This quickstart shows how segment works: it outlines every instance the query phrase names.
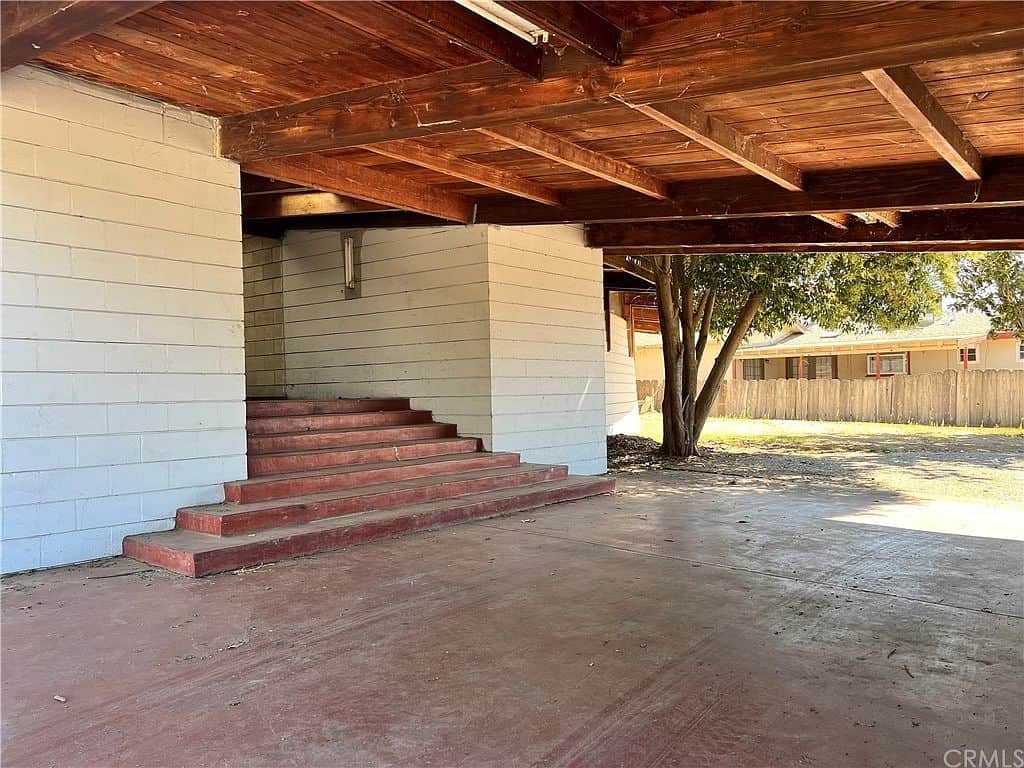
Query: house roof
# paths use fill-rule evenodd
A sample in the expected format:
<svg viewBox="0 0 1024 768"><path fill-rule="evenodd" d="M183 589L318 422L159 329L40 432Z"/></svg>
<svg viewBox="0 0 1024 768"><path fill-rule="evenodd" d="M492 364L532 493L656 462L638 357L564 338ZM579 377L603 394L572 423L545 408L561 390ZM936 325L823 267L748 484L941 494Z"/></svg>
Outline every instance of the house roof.
<svg viewBox="0 0 1024 768"><path fill-rule="evenodd" d="M895 331L873 330L845 333L814 326L792 326L777 336L747 343L741 346L737 354L739 358L776 357L798 354L835 354L859 352L881 352L911 349L933 349L956 348L966 343L982 341L989 334L991 327L989 319L980 313L962 312L949 312L914 327Z"/></svg>

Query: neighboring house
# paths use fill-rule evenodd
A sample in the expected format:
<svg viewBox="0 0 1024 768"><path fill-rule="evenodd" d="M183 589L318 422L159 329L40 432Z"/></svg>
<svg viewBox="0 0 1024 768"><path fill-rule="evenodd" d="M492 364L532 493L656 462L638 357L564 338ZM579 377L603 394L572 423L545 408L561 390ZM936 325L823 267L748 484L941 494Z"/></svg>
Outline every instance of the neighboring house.
<svg viewBox="0 0 1024 768"><path fill-rule="evenodd" d="M742 346L735 357L732 373L733 379L827 378L844 379L930 373L957 368L969 370L1002 369L1024 369L1024 343L1008 332L990 334L991 327L987 318L977 313L958 312L945 314L926 321L915 327L890 332L874 331L844 333L811 326L794 325L774 337L757 339Z"/></svg>

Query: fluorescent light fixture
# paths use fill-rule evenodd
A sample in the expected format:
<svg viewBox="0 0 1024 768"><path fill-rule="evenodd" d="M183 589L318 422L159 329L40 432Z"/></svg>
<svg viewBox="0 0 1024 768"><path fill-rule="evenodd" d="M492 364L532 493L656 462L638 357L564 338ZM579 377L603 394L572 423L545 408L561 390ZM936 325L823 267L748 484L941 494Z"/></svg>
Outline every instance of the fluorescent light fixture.
<svg viewBox="0 0 1024 768"><path fill-rule="evenodd" d="M534 23L508 10L493 0L455 0L456 3L522 39L534 45L548 42L549 35L547 31L538 27Z"/></svg>
<svg viewBox="0 0 1024 768"><path fill-rule="evenodd" d="M345 286L348 290L356 288L355 265L354 240L352 237L345 237L343 241L344 270Z"/></svg>

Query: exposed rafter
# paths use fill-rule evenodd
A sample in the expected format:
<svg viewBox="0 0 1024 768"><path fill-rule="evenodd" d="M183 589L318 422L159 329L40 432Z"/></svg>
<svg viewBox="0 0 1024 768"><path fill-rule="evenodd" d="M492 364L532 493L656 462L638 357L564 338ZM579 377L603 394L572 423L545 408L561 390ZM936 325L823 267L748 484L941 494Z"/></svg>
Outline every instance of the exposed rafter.
<svg viewBox="0 0 1024 768"><path fill-rule="evenodd" d="M596 152L529 125L528 124L500 126L479 129L482 133L506 142L516 147L655 198L668 199L668 184L635 166L602 153Z"/></svg>
<svg viewBox="0 0 1024 768"><path fill-rule="evenodd" d="M803 218L783 217L772 220L750 219L591 225L587 227L587 242L589 246L615 249L614 254L633 253L698 252L704 249L744 250L751 249L784 251L792 247L803 249L846 246L852 251L862 247L883 249L888 248L913 250L913 246L943 247L955 250L982 243L991 248L1015 247L1024 242L1024 207L999 210L909 213L898 230L881 223L868 224L854 219L844 231Z"/></svg>
<svg viewBox="0 0 1024 768"><path fill-rule="evenodd" d="M841 213L823 214L819 213L817 214L812 214L812 217L838 229L844 230L848 228L850 219L849 214Z"/></svg>
<svg viewBox="0 0 1024 768"><path fill-rule="evenodd" d="M901 115L963 178L976 181L981 179L982 169L982 159L977 150L963 134L960 129L931 93L926 85L909 66L867 70L863 74L879 92Z"/></svg>
<svg viewBox="0 0 1024 768"><path fill-rule="evenodd" d="M526 178L492 167L469 161L414 141L403 141L367 145L365 149L384 156L423 167L513 195L549 205L560 205L560 199L557 191Z"/></svg>
<svg viewBox="0 0 1024 768"><path fill-rule="evenodd" d="M391 210L386 206L329 192L317 192L302 191L298 192L266 193L242 195L242 214L244 219L270 219L288 217L365 212Z"/></svg>
<svg viewBox="0 0 1024 768"><path fill-rule="evenodd" d="M578 49L594 56L612 65L619 65L621 58L622 30L580 2L515 2L499 0L500 5L531 21L541 28L565 40Z"/></svg>
<svg viewBox="0 0 1024 768"><path fill-rule="evenodd" d="M479 201L477 222L504 224L539 224L717 218L745 218L755 216L810 216L817 213L844 213L850 211L932 210L1024 205L1024 158L992 158L986 162L986 179L982 186L963 180L943 162L887 168L883 175L873 168L824 172L808 176L807 190L791 193L764 179L750 178L737 185L735 177L673 184L671 201L660 201L615 190L583 190L563 193L564 205L556 209L521 201Z"/></svg>
<svg viewBox="0 0 1024 768"><path fill-rule="evenodd" d="M901 219L899 211L871 211L867 212L860 212L853 214L858 218L867 223L881 223L893 228L899 227Z"/></svg>
<svg viewBox="0 0 1024 768"><path fill-rule="evenodd" d="M5 70L34 59L47 51L100 30L157 4L153 1L135 0L89 2L80 0L62 0L58 2L27 2L7 0L0 5L0 69Z"/></svg>
<svg viewBox="0 0 1024 768"><path fill-rule="evenodd" d="M879 13L877 3L834 3L781 3L732 6L702 14L697 36L692 21L682 19L635 31L624 48L621 67L612 67L576 50L545 57L543 82L527 82L509 75L503 66L487 63L362 88L224 119L221 123L222 154L241 161L342 148L378 142L575 114L605 107L619 100L631 104L650 104L675 99L683 92L690 98L903 65L925 60L1024 48L1024 17L1015 3L898 3ZM685 45L686 57L677 53Z"/></svg>
<svg viewBox="0 0 1024 768"><path fill-rule="evenodd" d="M474 204L465 196L410 181L397 176L336 159L317 155L308 155L304 157L258 161L246 164L241 169L247 173L268 177L360 199L391 207L424 214L452 221L467 223L473 220Z"/></svg>
<svg viewBox="0 0 1024 768"><path fill-rule="evenodd" d="M531 44L453 2L419 2L403 0L383 3L388 7L400 13L411 22L447 38L454 43L537 80L541 79L543 52L540 47Z"/></svg>

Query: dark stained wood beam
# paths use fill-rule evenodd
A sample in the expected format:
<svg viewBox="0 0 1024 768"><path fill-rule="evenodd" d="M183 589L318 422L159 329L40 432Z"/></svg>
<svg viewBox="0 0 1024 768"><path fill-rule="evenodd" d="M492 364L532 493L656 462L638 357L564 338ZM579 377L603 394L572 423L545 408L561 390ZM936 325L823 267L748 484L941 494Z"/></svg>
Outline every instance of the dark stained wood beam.
<svg viewBox="0 0 1024 768"><path fill-rule="evenodd" d="M1024 48L1024 16L1015 2L964 2L950 3L910 2L881 6L873 2L745 3L633 31L624 45L621 66L615 68L576 50L545 54L543 81L533 83L510 75L505 67L489 62L353 90L227 118L221 120L221 154L240 161L308 153L447 132L582 113L616 103L647 104L710 95L916 63L921 61Z"/></svg>
<svg viewBox="0 0 1024 768"><path fill-rule="evenodd" d="M526 178L492 167L469 161L451 154L442 152L418 142L408 140L367 145L365 149L384 156L423 167L513 195L548 205L559 205L561 201L557 191Z"/></svg>
<svg viewBox="0 0 1024 768"><path fill-rule="evenodd" d="M242 168L243 172L272 178L377 203L385 206L437 217L443 219L465 223L473 221L474 203L465 196L410 181L397 176L336 159L317 155L308 155L303 157L260 161L245 164Z"/></svg>
<svg viewBox="0 0 1024 768"><path fill-rule="evenodd" d="M103 29L157 4L153 1L136 0L106 1L63 0L58 2L26 2L5 0L0 6L0 69L6 70L29 61L52 49Z"/></svg>
<svg viewBox="0 0 1024 768"><path fill-rule="evenodd" d="M895 242L882 245L872 244L850 243L803 245L748 245L740 248L735 245L711 245L666 247L644 251L649 254L655 253L676 255L689 254L724 254L740 252L755 254L780 254L840 252L845 253L907 253L930 252L962 252L1011 249L1018 250L1024 247L1024 240L1006 241L995 243L986 240L949 242L944 240L937 242L916 241L911 243ZM622 249L614 248L605 248L603 252L605 257L627 253L635 254L637 249Z"/></svg>
<svg viewBox="0 0 1024 768"><path fill-rule="evenodd" d="M328 192L288 192L286 193L260 193L242 196L242 216L247 219L271 219L313 215L336 214L389 210L386 206Z"/></svg>
<svg viewBox="0 0 1024 768"><path fill-rule="evenodd" d="M401 14L412 23L445 37L454 43L536 80L541 79L543 52L540 46L533 45L453 2L403 1L382 3Z"/></svg>
<svg viewBox="0 0 1024 768"><path fill-rule="evenodd" d="M481 133L506 142L513 146L533 153L553 161L598 177L657 199L668 199L668 184L635 166L602 153L596 152L529 125L521 124L480 128Z"/></svg>
<svg viewBox="0 0 1024 768"><path fill-rule="evenodd" d="M511 2L507 0L499 0L499 5L534 23L539 27L565 40L578 49L594 56L612 65L617 65L621 62L622 30L581 2Z"/></svg>
<svg viewBox="0 0 1024 768"><path fill-rule="evenodd" d="M911 250L918 244L960 250L965 243L985 243L986 247L1002 249L1024 241L1024 207L998 209L909 213L898 230L883 224L851 221L847 229L842 231L806 218L750 219L591 225L586 228L587 244L592 247L615 248L615 253L696 252L709 247L744 251L751 247L783 251L792 246L811 249L827 246L848 246L853 250L862 247L906 247Z"/></svg>
<svg viewBox="0 0 1024 768"><path fill-rule="evenodd" d="M604 258L603 263L606 268L610 267L615 270L639 277L651 283L655 282L655 276L646 259L640 256L628 255L617 255Z"/></svg>
<svg viewBox="0 0 1024 768"><path fill-rule="evenodd" d="M900 211L871 211L869 212L863 212L853 213L854 216L867 223L882 223L892 228L897 228L900 224Z"/></svg>
<svg viewBox="0 0 1024 768"><path fill-rule="evenodd" d="M817 214L812 214L812 217L832 226L839 229L848 229L850 218L848 214L843 213L823 214L819 213Z"/></svg>
<svg viewBox="0 0 1024 768"><path fill-rule="evenodd" d="M714 152L771 181L790 191L803 189L802 172L782 158L766 150L752 137L744 135L727 124L687 101L675 101L648 105L638 105L634 107L635 111L701 144Z"/></svg>
<svg viewBox="0 0 1024 768"><path fill-rule="evenodd" d="M978 151L963 134L955 122L933 96L926 85L909 66L867 70L863 74L879 92L922 137L931 146L965 179L976 181L981 179L982 160Z"/></svg>
<svg viewBox="0 0 1024 768"><path fill-rule="evenodd" d="M965 181L944 162L892 167L846 170L806 175L806 190L791 193L762 178L725 178L672 184L670 201L659 201L621 190L584 190L563 193L564 204L558 209L522 201L479 201L476 222L508 225L755 217L766 216L810 216L820 213L845 213L851 211L903 211L1024 206L1024 156L987 159L983 184Z"/></svg>

